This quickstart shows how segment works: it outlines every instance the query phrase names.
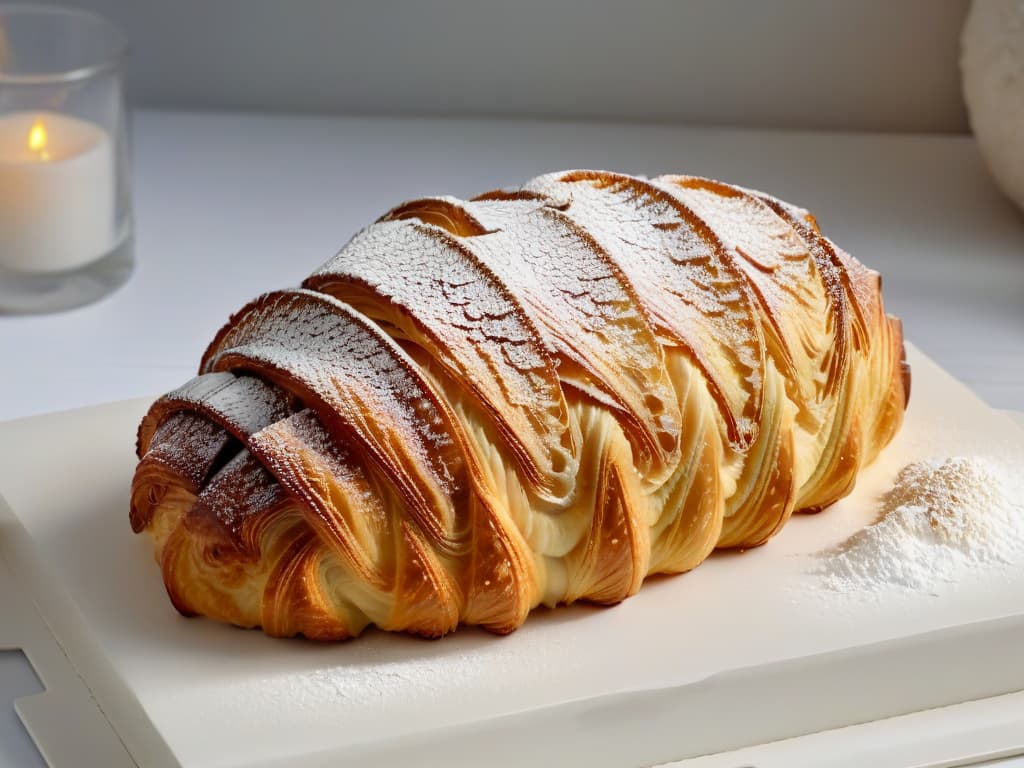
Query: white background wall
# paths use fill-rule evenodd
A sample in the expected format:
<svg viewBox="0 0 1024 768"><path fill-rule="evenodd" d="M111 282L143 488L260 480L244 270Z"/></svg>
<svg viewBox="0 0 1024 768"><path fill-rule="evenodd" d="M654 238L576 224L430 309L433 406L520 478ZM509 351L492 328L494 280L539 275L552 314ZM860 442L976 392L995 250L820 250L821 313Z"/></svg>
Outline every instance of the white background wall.
<svg viewBox="0 0 1024 768"><path fill-rule="evenodd" d="M407 113L584 117L834 129L954 132L967 131L957 68L958 34L968 0L517 0L510 2L475 0L388 0L357 2L329 0L57 0L99 11L123 27L132 43L131 93L136 105L174 108L381 114Z"/></svg>

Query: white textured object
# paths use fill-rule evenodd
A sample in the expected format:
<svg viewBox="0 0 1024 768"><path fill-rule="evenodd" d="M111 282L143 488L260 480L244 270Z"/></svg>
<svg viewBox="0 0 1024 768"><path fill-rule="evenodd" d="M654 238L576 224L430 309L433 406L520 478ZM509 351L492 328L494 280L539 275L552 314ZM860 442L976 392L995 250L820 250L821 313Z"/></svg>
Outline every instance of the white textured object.
<svg viewBox="0 0 1024 768"><path fill-rule="evenodd" d="M961 62L964 93L971 125L983 155L996 181L1013 201L1024 211L1024 0L974 0L963 31Z"/></svg>

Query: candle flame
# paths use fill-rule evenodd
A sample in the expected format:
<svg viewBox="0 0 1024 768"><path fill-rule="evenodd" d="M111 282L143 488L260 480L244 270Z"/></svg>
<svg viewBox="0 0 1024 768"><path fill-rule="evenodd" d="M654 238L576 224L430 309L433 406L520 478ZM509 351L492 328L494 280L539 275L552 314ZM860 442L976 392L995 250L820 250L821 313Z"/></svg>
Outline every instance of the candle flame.
<svg viewBox="0 0 1024 768"><path fill-rule="evenodd" d="M30 130L28 136L28 147L31 152L37 155L44 160L50 159L47 147L48 136L45 126L41 120L37 119Z"/></svg>

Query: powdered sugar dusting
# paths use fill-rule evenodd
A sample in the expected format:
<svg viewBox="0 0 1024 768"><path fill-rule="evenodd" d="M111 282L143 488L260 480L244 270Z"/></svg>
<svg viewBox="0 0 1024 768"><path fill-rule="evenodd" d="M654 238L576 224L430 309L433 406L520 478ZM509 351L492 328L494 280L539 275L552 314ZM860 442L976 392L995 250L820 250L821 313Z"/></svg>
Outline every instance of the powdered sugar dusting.
<svg viewBox="0 0 1024 768"><path fill-rule="evenodd" d="M818 230L815 220L807 210L759 191L743 190L763 201L793 223L794 228L807 244L828 289L834 305L846 304L852 309L859 331L856 336L858 343L866 346L872 341L866 330L877 310L880 296L876 286L877 274L854 259Z"/></svg>
<svg viewBox="0 0 1024 768"><path fill-rule="evenodd" d="M1024 482L1012 469L997 461L974 455L919 461L903 468L881 504L879 521L849 538L836 549L822 555L818 572L828 588L841 592L877 592L893 588L917 591L934 591L944 583L952 583L983 565L1016 562L1024 553Z"/></svg>
<svg viewBox="0 0 1024 768"><path fill-rule="evenodd" d="M571 491L571 478L555 481L553 467L574 467L575 460L568 448L568 410L563 398L557 371L539 332L511 289L475 256L472 246L480 237L458 238L438 227L413 220L380 221L361 232L306 283L312 287L342 295L365 284L374 295L374 316L397 326L405 325L405 313L417 321L407 332L445 366L484 403L506 439L518 447L512 453L523 461L532 459L533 467L525 467L530 478L548 478L546 484L562 495ZM447 204L455 213L464 210L448 199Z"/></svg>
<svg viewBox="0 0 1024 768"><path fill-rule="evenodd" d="M232 327L221 337L218 349L211 350L207 366L210 371L225 367L251 368L285 374L290 382L320 400L319 416L343 424L351 439L359 441L402 489L405 496L424 516L451 517L451 497L459 491L462 461L446 415L441 411L433 393L414 364L401 349L370 322L339 301L307 290L270 293L238 315ZM448 524L445 520L436 523L444 530Z"/></svg>
<svg viewBox="0 0 1024 768"><path fill-rule="evenodd" d="M197 409L211 414L235 431L244 435L249 435L286 416L290 410L288 396L278 388L260 379L249 376L238 377L228 371L199 375L181 387L165 395L162 400L171 406Z"/></svg>
<svg viewBox="0 0 1024 768"><path fill-rule="evenodd" d="M243 449L212 477L199 496L199 500L206 509L210 509L224 525L237 534L246 518L258 515L284 500L286 495L275 479L248 451Z"/></svg>
<svg viewBox="0 0 1024 768"><path fill-rule="evenodd" d="M825 361L834 343L834 334L829 331L831 313L840 309L830 305L826 287L806 244L791 225L765 204L736 187L693 177L663 177L674 187L676 196L708 223L730 251L736 254L748 280L762 300L767 319L780 332L795 373L786 377L787 391L807 415L821 417L816 406L824 399L827 366Z"/></svg>
<svg viewBox="0 0 1024 768"><path fill-rule="evenodd" d="M652 463L673 469L678 457L681 421L675 389L665 369L662 350L626 279L611 258L564 214L535 200L468 203L467 210L493 232L473 239L467 244L529 303L561 356L583 369L606 396L629 413L646 437L640 441L637 459L646 475L655 480Z"/></svg>
<svg viewBox="0 0 1024 768"><path fill-rule="evenodd" d="M651 312L663 333L683 344L727 403L726 419L734 425L731 438L744 445L754 438L762 394L764 345L755 321L756 312L740 275L724 263L710 232L707 240L687 218L668 186L624 176L580 174L553 174L530 181L525 188L565 196L565 188L571 190L572 202L566 214L591 234L619 265Z"/></svg>
<svg viewBox="0 0 1024 768"><path fill-rule="evenodd" d="M205 417L189 412L177 412L162 422L155 431L144 460L159 462L185 478L193 492L201 487L216 459L232 440L231 436L221 427L208 421Z"/></svg>
<svg viewBox="0 0 1024 768"><path fill-rule="evenodd" d="M874 285L878 274L869 269L840 248L826 236L818 230L816 221L809 211L801 207L758 191L743 190L769 203L785 212L797 225L797 229L807 242L812 240L803 230L813 234L813 238L832 254L830 260L836 277L842 284L855 310L863 322L874 316L881 296ZM820 269L824 259L817 259Z"/></svg>
<svg viewBox="0 0 1024 768"><path fill-rule="evenodd" d="M845 281L855 302L864 318L868 323L880 310L881 299L880 286L880 277L878 273L867 267L838 246L827 237L822 236L832 249L843 271Z"/></svg>

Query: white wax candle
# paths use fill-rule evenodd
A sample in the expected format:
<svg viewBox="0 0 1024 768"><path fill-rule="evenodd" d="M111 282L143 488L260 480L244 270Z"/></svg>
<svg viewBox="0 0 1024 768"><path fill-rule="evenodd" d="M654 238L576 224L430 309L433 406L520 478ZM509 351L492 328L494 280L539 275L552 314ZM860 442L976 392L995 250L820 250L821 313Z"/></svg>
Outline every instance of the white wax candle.
<svg viewBox="0 0 1024 768"><path fill-rule="evenodd" d="M92 262L111 251L115 241L115 167L112 143L108 133L95 124L63 115L45 113L19 113L0 116L0 267L22 272L46 273L73 269Z"/></svg>

